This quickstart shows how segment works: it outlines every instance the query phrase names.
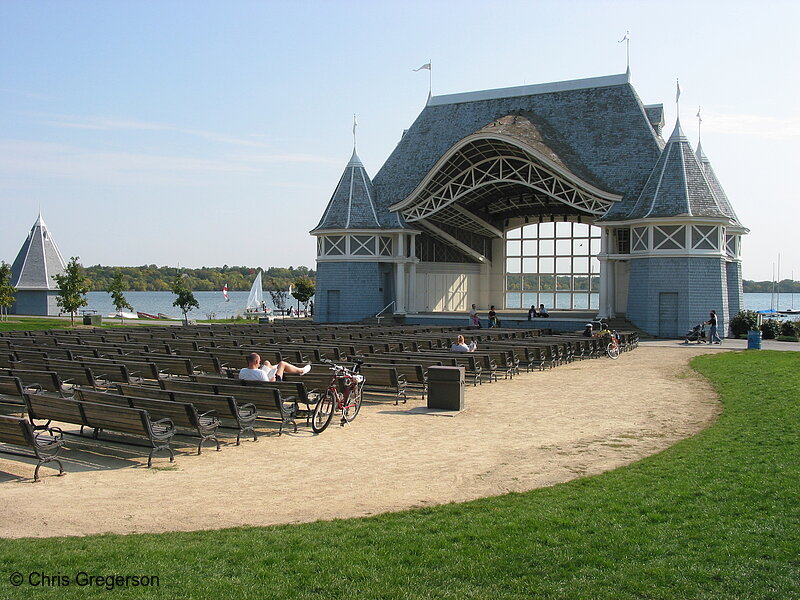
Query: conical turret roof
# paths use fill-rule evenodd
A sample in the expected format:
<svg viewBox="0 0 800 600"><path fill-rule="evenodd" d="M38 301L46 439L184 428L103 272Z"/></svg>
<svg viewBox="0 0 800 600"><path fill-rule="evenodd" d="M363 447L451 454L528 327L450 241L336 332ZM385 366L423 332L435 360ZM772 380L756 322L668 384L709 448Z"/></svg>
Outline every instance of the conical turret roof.
<svg viewBox="0 0 800 600"><path fill-rule="evenodd" d="M653 169L647 182L628 217L629 219L673 217L678 216L717 217L736 220L731 211L727 212L719 200L686 136L682 130L678 119L674 130Z"/></svg>
<svg viewBox="0 0 800 600"><path fill-rule="evenodd" d="M375 194L372 182L367 174L363 164L354 149L352 156L345 169L320 221L312 231L353 229L357 230L372 229L398 228L399 224L396 217L381 211L380 216L376 210L375 201Z"/></svg>
<svg viewBox="0 0 800 600"><path fill-rule="evenodd" d="M710 161L704 153L700 142L698 142L696 153L697 158L721 208L724 213L736 223L740 224L733 208L713 170Z"/></svg>
<svg viewBox="0 0 800 600"><path fill-rule="evenodd" d="M58 286L51 277L56 274L62 274L65 270L65 263L62 256L45 224L41 215L39 215L28 236L11 267L11 284L19 290L57 290Z"/></svg>

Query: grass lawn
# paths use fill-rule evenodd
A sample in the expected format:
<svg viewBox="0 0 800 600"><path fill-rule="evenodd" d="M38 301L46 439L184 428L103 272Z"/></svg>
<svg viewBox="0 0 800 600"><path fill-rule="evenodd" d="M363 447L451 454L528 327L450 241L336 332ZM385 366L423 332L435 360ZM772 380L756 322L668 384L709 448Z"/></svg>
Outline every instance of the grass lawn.
<svg viewBox="0 0 800 600"><path fill-rule="evenodd" d="M289 526L156 535L100 536L47 540L4 540L0 546L0 598L109 596L105 589L77 587L74 577L81 570L93 575L158 575L159 588L130 587L113 591L121 597L196 598L450 598L454 599L535 598L593 599L597 598L782 599L800 597L800 353L763 351L698 357L692 365L711 380L720 392L725 410L716 425L660 454L613 472L537 491L370 518ZM8 577L17 570L25 576L32 571L70 577L69 587L12 587ZM59 479L41 483L41 493L59 494ZM57 513L46 517L55 523Z"/></svg>
<svg viewBox="0 0 800 600"><path fill-rule="evenodd" d="M53 329L61 329L70 328L71 324L69 318L64 319L25 317L10 315L7 321L0 321L0 332L5 331L42 330ZM80 324L82 320L76 317L76 324Z"/></svg>

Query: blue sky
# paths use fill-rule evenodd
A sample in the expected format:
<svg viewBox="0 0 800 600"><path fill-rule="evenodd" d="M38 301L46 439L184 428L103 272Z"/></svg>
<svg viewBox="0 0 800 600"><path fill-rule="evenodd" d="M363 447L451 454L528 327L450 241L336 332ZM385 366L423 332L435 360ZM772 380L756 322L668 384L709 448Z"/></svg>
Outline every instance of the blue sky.
<svg viewBox="0 0 800 600"><path fill-rule="evenodd" d="M12 262L40 209L64 256L79 255L83 264L217 266L225 264L314 266L315 246L307 232L316 225L352 152L352 115L358 113L358 152L372 177L421 110L428 92L428 73L411 70L432 59L433 95L613 74L625 72L625 45L616 42L630 29L632 82L644 103L665 103L668 136L675 123L675 78L682 80L681 118L684 131L696 141L698 104L703 106L702 145L741 220L752 232L744 239L744 278L770 279L779 252L782 276L800 278L800 240L794 177L800 167L800 45L796 40L800 2L568 2L372 1L354 2L42 1L0 0L0 259Z"/></svg>

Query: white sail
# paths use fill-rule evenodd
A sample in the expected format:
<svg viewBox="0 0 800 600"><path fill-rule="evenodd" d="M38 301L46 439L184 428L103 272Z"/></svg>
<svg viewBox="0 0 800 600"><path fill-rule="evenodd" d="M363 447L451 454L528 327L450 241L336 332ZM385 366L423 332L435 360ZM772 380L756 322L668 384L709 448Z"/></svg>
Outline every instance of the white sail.
<svg viewBox="0 0 800 600"><path fill-rule="evenodd" d="M252 285L248 298L246 309L259 311L262 310L263 300L262 282L261 271L259 271Z"/></svg>

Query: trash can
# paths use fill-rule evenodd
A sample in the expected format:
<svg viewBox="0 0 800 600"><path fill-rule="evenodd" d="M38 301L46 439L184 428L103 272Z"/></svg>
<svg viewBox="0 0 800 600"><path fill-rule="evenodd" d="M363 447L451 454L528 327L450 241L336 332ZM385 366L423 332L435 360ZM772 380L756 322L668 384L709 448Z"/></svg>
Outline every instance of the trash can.
<svg viewBox="0 0 800 600"><path fill-rule="evenodd" d="M428 395L427 404L428 408L459 411L464 409L465 367L441 366L431 366L428 370Z"/></svg>
<svg viewBox="0 0 800 600"><path fill-rule="evenodd" d="M88 314L83 316L83 324L86 325L97 326L101 326L102 322L102 315L94 314Z"/></svg>
<svg viewBox="0 0 800 600"><path fill-rule="evenodd" d="M747 349L761 349L762 334L761 331L748 331L748 338Z"/></svg>

